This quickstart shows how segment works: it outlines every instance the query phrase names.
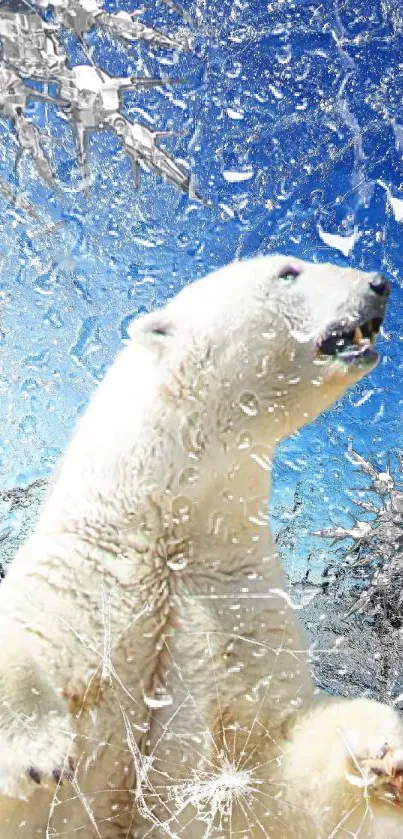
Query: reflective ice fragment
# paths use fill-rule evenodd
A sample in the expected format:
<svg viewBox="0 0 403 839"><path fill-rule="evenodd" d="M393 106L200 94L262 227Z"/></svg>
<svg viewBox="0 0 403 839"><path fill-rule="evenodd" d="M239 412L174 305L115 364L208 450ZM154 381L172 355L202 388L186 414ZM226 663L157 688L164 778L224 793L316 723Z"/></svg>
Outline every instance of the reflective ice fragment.
<svg viewBox="0 0 403 839"><path fill-rule="evenodd" d="M389 203L392 209L395 218L397 222L403 221L403 200L393 196L389 193L388 197Z"/></svg>
<svg viewBox="0 0 403 839"><path fill-rule="evenodd" d="M33 160L39 175L53 190L57 188L55 183L51 166L43 150L41 133L35 125L25 117L23 112L30 97L49 102L56 102L54 98L27 86L19 77L15 71L0 66L0 115L11 120L14 124L18 146L15 164L17 166L22 154L27 153Z"/></svg>
<svg viewBox="0 0 403 839"><path fill-rule="evenodd" d="M66 55L57 36L57 28L47 23L35 11L28 1L24 13L14 12L12 5L2 4L0 12L0 37L2 48L2 61L20 73L40 79L48 79L59 75L66 66Z"/></svg>
<svg viewBox="0 0 403 839"><path fill-rule="evenodd" d="M155 131L139 122L132 123L120 114L116 113L108 119L108 123L114 130L121 141L124 148L133 165L135 187L139 186L141 165L156 172L167 182L174 185L183 192L199 199L199 197L192 186L192 181L188 173L183 170L169 154L160 148L158 141L160 137L174 136L176 132L166 131Z"/></svg>
<svg viewBox="0 0 403 839"><path fill-rule="evenodd" d="M244 113L231 108L227 108L227 113L228 117L234 120L243 120L244 118Z"/></svg>
<svg viewBox="0 0 403 839"><path fill-rule="evenodd" d="M144 41L158 48L185 50L189 49L189 36L185 33L177 36L164 33L142 23L138 19L143 10L128 12L122 11L115 13L110 13L104 10L98 0L38 0L37 5L44 9L52 6L55 20L61 25L69 29L81 38L95 27L100 27L115 40L127 42L136 41Z"/></svg>
<svg viewBox="0 0 403 839"><path fill-rule="evenodd" d="M103 11L97 22L116 39L122 39L126 41L141 40L159 48L174 49L186 51L190 49L189 36L185 33L178 36L166 35L156 29L146 26L137 20L135 13L120 12L116 14L109 14Z"/></svg>
<svg viewBox="0 0 403 839"><path fill-rule="evenodd" d="M244 181L249 180L253 177L254 173L253 168L242 170L224 170L222 174L225 180L230 183L235 183Z"/></svg>
<svg viewBox="0 0 403 839"><path fill-rule="evenodd" d="M188 49L189 41L188 32L177 36L165 35L137 21L140 12L121 12L114 14L104 11L98 0L38 0L37 6L42 10L52 9L56 25L51 24L35 11L35 5L28 0L0 2L0 40L2 55L0 86L0 113L13 122L18 146L17 163L24 152L30 155L40 176L53 190L57 190L51 165L43 149L41 132L24 114L28 98L34 98L54 104L64 110L76 136L77 155L82 174L84 188L88 187L90 178L87 147L88 131L111 127L118 134L134 167L135 183L139 183L139 164L152 169L165 180L198 199L192 187L190 177L174 159L159 147L159 138L177 135L174 131L153 131L140 123L134 124L122 117L123 123L114 126L113 117L120 117L122 91L149 88L173 83L173 79L154 79L150 77L114 78L94 64L82 36L95 26L99 26L121 41L144 40L152 45L169 49ZM61 38L61 27L72 29L81 41L91 63L69 69L66 55ZM24 77L30 77L47 85L51 83L58 87L58 95L53 97L25 84ZM16 199L5 184L0 183L0 194L17 206L21 201ZM169 2L176 12L181 13L180 8ZM34 215L27 206L26 211Z"/></svg>
<svg viewBox="0 0 403 839"><path fill-rule="evenodd" d="M331 234L324 231L322 227L318 224L318 233L323 242L331 247L341 251L346 258L351 253L360 235L356 226L354 232L347 236L343 236L336 234Z"/></svg>

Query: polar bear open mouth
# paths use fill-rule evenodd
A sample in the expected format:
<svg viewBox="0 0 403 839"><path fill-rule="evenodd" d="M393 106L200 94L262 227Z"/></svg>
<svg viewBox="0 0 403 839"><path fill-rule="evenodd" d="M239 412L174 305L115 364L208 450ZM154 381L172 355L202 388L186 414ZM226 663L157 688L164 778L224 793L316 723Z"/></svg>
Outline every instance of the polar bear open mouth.
<svg viewBox="0 0 403 839"><path fill-rule="evenodd" d="M384 318L380 316L376 316L361 323L351 324L347 326L345 322L337 324L333 324L318 343L318 350L321 355L332 356L339 356L344 360L352 360L369 355L373 357L375 354L371 347L375 342L380 330Z"/></svg>

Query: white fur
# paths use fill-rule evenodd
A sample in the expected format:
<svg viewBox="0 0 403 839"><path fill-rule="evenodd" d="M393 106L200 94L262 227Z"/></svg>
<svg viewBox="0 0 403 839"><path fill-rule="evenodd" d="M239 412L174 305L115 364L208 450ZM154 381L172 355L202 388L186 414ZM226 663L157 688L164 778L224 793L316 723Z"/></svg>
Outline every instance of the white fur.
<svg viewBox="0 0 403 839"><path fill-rule="evenodd" d="M80 422L35 531L17 555L0 590L0 839L51 837L119 839L173 837L184 839L319 839L354 836L376 839L403 836L403 811L369 765L387 740L394 767L403 747L403 728L396 712L366 700L338 701L316 696L304 640L265 521L272 459L277 442L320 414L370 368L317 356L317 343L327 326L339 320L355 320L371 298L369 274L277 256L233 264L186 288L162 310L135 322L131 340L113 365ZM303 271L295 281L278 278L288 264ZM40 786L26 774L30 767L43 778ZM56 770L68 774L60 785L51 774Z"/></svg>

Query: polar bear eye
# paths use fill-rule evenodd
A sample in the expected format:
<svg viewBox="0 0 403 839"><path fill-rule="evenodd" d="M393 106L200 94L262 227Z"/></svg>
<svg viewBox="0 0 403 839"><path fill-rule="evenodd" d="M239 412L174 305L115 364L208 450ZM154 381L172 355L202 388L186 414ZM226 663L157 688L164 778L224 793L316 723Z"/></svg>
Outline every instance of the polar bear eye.
<svg viewBox="0 0 403 839"><path fill-rule="evenodd" d="M151 329L152 334L160 336L166 336L170 334L169 330L167 326L163 324L159 324L157 325Z"/></svg>
<svg viewBox="0 0 403 839"><path fill-rule="evenodd" d="M282 269L278 275L279 279L290 280L295 280L300 274L302 270L292 265L287 265Z"/></svg>
<svg viewBox="0 0 403 839"><path fill-rule="evenodd" d="M148 324L148 330L150 334L159 338L164 338L172 336L174 332L174 328L172 322L168 319L155 313L150 315L150 320Z"/></svg>

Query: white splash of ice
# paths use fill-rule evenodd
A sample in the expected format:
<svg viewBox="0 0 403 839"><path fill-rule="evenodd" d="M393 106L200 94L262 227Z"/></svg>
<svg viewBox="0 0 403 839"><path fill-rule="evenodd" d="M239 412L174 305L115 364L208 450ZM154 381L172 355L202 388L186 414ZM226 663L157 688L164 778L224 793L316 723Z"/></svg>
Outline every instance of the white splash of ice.
<svg viewBox="0 0 403 839"><path fill-rule="evenodd" d="M397 222L403 221L403 199L396 197L392 195L390 187L386 183L381 180L378 180L377 183L386 191L388 204L390 206L395 218Z"/></svg>
<svg viewBox="0 0 403 839"><path fill-rule="evenodd" d="M388 198L389 203L391 207L395 218L397 222L403 221L403 199L396 198L389 193Z"/></svg>
<svg viewBox="0 0 403 839"><path fill-rule="evenodd" d="M242 182L248 180L250 180L253 176L254 172L252 168L242 170L223 170L223 176L226 181L232 183Z"/></svg>
<svg viewBox="0 0 403 839"><path fill-rule="evenodd" d="M333 248L337 249L347 257L352 251L359 237L359 233L357 227L354 227L354 232L348 236L344 236L337 234L332 234L324 231L322 227L318 224L318 233L323 242Z"/></svg>

